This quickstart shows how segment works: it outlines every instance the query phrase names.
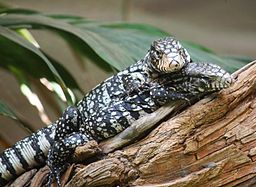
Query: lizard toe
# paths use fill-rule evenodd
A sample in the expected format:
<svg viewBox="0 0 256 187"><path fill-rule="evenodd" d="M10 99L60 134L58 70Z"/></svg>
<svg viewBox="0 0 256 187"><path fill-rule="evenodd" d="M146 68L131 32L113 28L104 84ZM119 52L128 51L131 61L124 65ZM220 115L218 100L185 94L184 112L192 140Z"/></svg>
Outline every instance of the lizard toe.
<svg viewBox="0 0 256 187"><path fill-rule="evenodd" d="M67 168L67 165L64 165L60 166L53 166L55 167L51 168L51 171L48 177L47 186L50 187L51 187L51 183L52 183L54 179L56 180L57 184L58 187L61 187L61 175L63 171Z"/></svg>

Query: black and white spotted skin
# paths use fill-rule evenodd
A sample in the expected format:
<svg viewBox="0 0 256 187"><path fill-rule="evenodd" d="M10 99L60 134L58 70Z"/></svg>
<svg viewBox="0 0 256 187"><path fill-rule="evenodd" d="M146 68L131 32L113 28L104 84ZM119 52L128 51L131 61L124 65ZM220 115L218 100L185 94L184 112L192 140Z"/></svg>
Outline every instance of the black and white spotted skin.
<svg viewBox="0 0 256 187"><path fill-rule="evenodd" d="M0 157L0 186L2 186L8 181L16 177L25 171L36 166L47 163L52 170L52 176L56 178L59 185L60 185L59 175L66 167L71 154L78 145L84 144L90 140L100 141L118 134L142 116L153 112L166 103L171 100L183 99L188 100L200 93L209 93L220 90L229 86L233 81L232 77L218 66L212 64L191 62L189 55L185 49L175 40L170 37L154 41L149 51L144 58L133 65L106 80L91 91L74 107L69 107L58 121L47 127L40 130L36 133L16 143L13 147L6 150Z"/></svg>

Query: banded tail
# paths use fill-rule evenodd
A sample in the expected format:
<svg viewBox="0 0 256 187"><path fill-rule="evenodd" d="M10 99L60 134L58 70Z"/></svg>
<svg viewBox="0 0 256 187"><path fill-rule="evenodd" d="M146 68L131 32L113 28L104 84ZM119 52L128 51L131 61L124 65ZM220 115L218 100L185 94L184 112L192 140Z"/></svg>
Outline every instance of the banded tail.
<svg viewBox="0 0 256 187"><path fill-rule="evenodd" d="M56 125L54 124L47 127L41 129L37 132L13 145L11 148L5 150L0 157L0 186L4 186L9 181L14 178L15 178L26 171L36 166L39 166L44 164L47 158L48 151L53 141L56 127Z"/></svg>

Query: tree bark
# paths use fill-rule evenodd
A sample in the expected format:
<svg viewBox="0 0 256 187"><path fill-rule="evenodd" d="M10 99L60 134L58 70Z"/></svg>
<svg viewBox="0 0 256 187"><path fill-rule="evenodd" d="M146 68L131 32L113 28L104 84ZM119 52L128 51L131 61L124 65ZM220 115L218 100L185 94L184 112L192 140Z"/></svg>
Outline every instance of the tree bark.
<svg viewBox="0 0 256 187"><path fill-rule="evenodd" d="M218 93L212 95L196 103L177 115L170 115L171 111L176 111L178 105L181 109L184 103L176 103L170 107L163 107L155 113L143 119L115 137L99 144L93 141L83 146L76 149L75 160L80 161L89 157L94 157L87 165L72 165L64 175L62 182L65 183L69 180L65 187L94 186L141 186L160 187L207 186L211 187L220 186L256 186L256 89L256 60L232 75L237 79L233 86ZM41 186L49 171L45 167L38 171L36 175L31 179L31 171L26 173L15 181L17 184L26 183L27 180L31 180L31 185ZM136 138L143 132L153 127L153 125L166 115L169 115L168 119L153 130L143 139L121 149L120 148Z"/></svg>
<svg viewBox="0 0 256 187"><path fill-rule="evenodd" d="M253 62L233 75L237 77L233 86L198 102L181 113L163 122L147 136L138 142L119 150L110 153L102 160L94 162L79 169L66 186L111 186L115 185L144 186L171 186L169 187L183 186L248 186L256 184L256 102L255 98L256 82L256 62ZM99 146L104 150L105 143L103 143Z"/></svg>

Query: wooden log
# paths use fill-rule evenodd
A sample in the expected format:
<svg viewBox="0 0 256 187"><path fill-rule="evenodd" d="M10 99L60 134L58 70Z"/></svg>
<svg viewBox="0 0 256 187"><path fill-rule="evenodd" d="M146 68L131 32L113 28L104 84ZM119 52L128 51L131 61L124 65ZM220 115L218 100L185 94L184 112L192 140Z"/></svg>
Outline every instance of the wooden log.
<svg viewBox="0 0 256 187"><path fill-rule="evenodd" d="M237 77L237 79L233 86L218 93L210 96L200 101L179 114L162 123L143 139L131 145L108 154L104 159L92 163L81 168L72 178L66 186L112 186L114 185L147 186L159 187L166 186L174 187L179 186L242 186L256 185L256 98L256 62L253 62L233 75ZM104 143L99 145L102 150L106 150Z"/></svg>

